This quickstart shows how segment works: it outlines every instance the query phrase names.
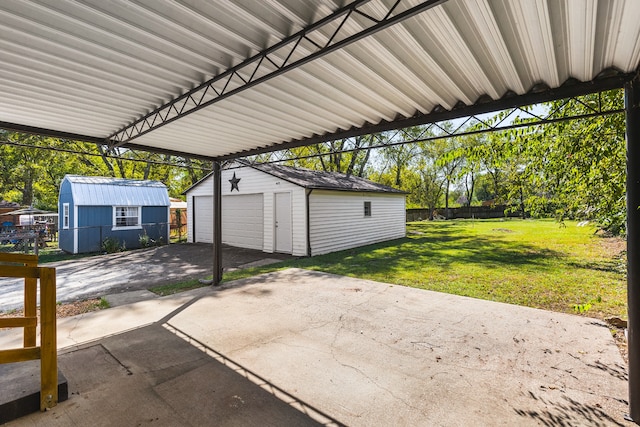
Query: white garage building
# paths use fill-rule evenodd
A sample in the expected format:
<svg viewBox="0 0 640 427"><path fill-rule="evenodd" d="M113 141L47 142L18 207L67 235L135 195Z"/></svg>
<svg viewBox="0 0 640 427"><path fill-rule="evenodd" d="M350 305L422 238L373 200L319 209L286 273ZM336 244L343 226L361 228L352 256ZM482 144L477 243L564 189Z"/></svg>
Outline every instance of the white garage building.
<svg viewBox="0 0 640 427"><path fill-rule="evenodd" d="M405 192L357 177L337 173L307 170L272 164L246 165L235 163L222 170L222 242L230 245L272 252L289 253L296 256L318 255L388 240L405 237ZM188 242L213 242L213 178L210 174L187 190Z"/></svg>

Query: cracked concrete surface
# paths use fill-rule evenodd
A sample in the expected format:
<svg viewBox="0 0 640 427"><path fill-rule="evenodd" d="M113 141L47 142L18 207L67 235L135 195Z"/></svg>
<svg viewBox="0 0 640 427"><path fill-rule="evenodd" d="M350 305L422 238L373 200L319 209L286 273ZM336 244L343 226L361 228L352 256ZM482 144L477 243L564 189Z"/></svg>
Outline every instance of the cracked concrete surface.
<svg viewBox="0 0 640 427"><path fill-rule="evenodd" d="M88 314L80 319L59 321L59 347L66 347L62 355L76 353L89 343L101 342L121 364L151 384L153 399L161 397L172 410L158 410L160 426L180 420L183 425L200 425L208 419L197 411L198 396L220 390L216 375L202 366L210 359L218 361L237 374L224 373L225 388L236 379L248 380L306 414L309 407L329 417L325 425L371 426L376 425L421 426L566 425L599 426L629 425L623 418L627 410L627 371L607 326L594 319L557 313L309 271L292 269L230 283L218 288L205 288ZM91 390L87 399L72 398L58 406L57 411L72 420L104 409L85 406L110 397ZM217 411L234 411L249 401L246 394L231 390L213 405ZM159 329L171 330L187 349L166 351L160 341L155 348L152 343ZM14 425L46 425L47 414L36 414ZM248 418L244 412L242 420L273 426L261 411ZM125 394L130 399L145 389L136 382ZM183 355L196 348L208 356L204 360L193 354L186 360ZM149 397L138 402L155 408L160 404ZM5 348L8 338L0 333L0 348ZM81 376L84 366L74 367ZM208 405L206 414L215 414ZM161 338L173 343L162 333Z"/></svg>
<svg viewBox="0 0 640 427"><path fill-rule="evenodd" d="M509 305L308 271L293 269L244 281L211 297L205 297L170 321L171 325L271 381L348 425L536 425L561 421L568 425L624 425L627 393L626 367L606 326L594 319ZM214 322L198 321L214 312Z"/></svg>

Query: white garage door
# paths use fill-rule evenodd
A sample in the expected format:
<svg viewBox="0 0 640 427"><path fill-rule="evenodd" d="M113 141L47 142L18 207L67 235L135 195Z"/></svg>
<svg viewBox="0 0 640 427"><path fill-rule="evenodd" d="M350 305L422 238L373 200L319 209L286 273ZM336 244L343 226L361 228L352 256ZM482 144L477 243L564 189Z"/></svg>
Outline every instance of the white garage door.
<svg viewBox="0 0 640 427"><path fill-rule="evenodd" d="M222 204L223 211L222 222L223 230L222 237L223 243L235 246L252 249L263 250L263 194L248 194L250 195L224 196Z"/></svg>
<svg viewBox="0 0 640 427"><path fill-rule="evenodd" d="M193 201L194 209L194 241L196 242L213 243L213 196L196 196Z"/></svg>
<svg viewBox="0 0 640 427"><path fill-rule="evenodd" d="M222 242L230 245L259 250L263 250L263 194L249 194L251 195L224 196L222 203L223 214L222 219ZM195 196L194 201L194 234L196 242L213 243L213 196Z"/></svg>

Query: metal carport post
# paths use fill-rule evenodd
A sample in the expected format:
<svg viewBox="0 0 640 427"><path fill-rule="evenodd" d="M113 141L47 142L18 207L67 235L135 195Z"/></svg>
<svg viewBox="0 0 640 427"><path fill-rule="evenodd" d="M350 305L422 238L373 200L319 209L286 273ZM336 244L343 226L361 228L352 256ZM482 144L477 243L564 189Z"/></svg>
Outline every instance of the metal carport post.
<svg viewBox="0 0 640 427"><path fill-rule="evenodd" d="M627 162L627 202L627 274L628 308L628 338L629 402L630 418L637 424L640 420L640 336L638 336L640 325L640 187L640 76L636 75L633 79L625 84L626 136Z"/></svg>
<svg viewBox="0 0 640 427"><path fill-rule="evenodd" d="M221 175L221 162L216 159L213 163L213 222L213 274L212 283L214 286L219 285L222 279L222 273L223 269L222 264L222 214Z"/></svg>

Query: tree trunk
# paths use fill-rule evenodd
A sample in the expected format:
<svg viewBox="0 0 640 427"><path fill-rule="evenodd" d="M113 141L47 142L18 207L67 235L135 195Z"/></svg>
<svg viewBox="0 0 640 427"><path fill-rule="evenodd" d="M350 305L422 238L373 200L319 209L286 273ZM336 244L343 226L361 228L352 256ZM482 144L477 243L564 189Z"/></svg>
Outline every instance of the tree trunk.
<svg viewBox="0 0 640 427"><path fill-rule="evenodd" d="M101 157L104 163L110 172L111 176L115 178L115 171L112 164L107 156L107 152L104 149L102 145L98 145L98 149L101 155Z"/></svg>
<svg viewBox="0 0 640 427"><path fill-rule="evenodd" d="M143 178L144 180L148 180L149 178L152 166L152 163L148 162L145 165L144 171L143 174Z"/></svg>
<svg viewBox="0 0 640 427"><path fill-rule="evenodd" d="M118 155L117 155L115 160L116 162L116 166L118 167L119 173L121 178L127 178L126 170L124 166L123 162L120 156Z"/></svg>
<svg viewBox="0 0 640 427"><path fill-rule="evenodd" d="M360 146L362 138L363 137L358 137L356 138L355 147L355 151L352 152L351 158L349 164L347 168L346 173L347 176L351 176L353 174L353 170L355 166L360 150Z"/></svg>
<svg viewBox="0 0 640 427"><path fill-rule="evenodd" d="M475 178L473 173L469 173L465 178L465 182L466 196L467 200L466 202L466 206L470 207L472 200L474 192L475 182ZM469 184L469 177L471 182L470 187Z"/></svg>
<svg viewBox="0 0 640 427"><path fill-rule="evenodd" d="M445 195L445 219L450 219L449 208L449 190L450 182L447 178L446 182Z"/></svg>
<svg viewBox="0 0 640 427"><path fill-rule="evenodd" d="M401 187L401 172L402 170L401 163L397 161L396 168L395 185L399 187L400 185Z"/></svg>
<svg viewBox="0 0 640 427"><path fill-rule="evenodd" d="M363 161L360 165L357 176L359 177L363 177L365 169L369 159L371 150L372 149L368 148L365 151L365 157Z"/></svg>
<svg viewBox="0 0 640 427"><path fill-rule="evenodd" d="M22 193L22 206L32 206L33 202L33 176L30 170L25 176L24 189Z"/></svg>
<svg viewBox="0 0 640 427"><path fill-rule="evenodd" d="M187 169L191 183L191 185L195 184L198 180L198 177L193 166L193 161L189 158L185 158L185 164L187 165Z"/></svg>

